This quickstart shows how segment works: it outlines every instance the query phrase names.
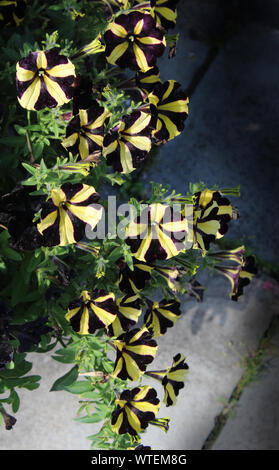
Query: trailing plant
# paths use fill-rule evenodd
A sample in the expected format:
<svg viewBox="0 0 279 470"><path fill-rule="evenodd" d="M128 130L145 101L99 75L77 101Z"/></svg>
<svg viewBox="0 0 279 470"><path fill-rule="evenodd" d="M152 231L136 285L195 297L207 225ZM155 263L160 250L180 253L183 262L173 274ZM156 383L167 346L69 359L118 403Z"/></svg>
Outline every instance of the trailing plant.
<svg viewBox="0 0 279 470"><path fill-rule="evenodd" d="M216 251L215 243L224 236L237 213L227 196L239 196L239 188L208 188L202 182L191 183L183 195L154 181L146 195L136 178L158 147L181 135L187 118L189 100L181 84L169 78L165 81L160 75L158 60L170 45L169 57L174 57L178 34L168 34L176 24L178 0L127 1L123 0L86 1L72 0L42 2L34 1L0 2L0 20L6 27L2 38L4 71L1 81L1 172L2 196L0 200L1 292L0 340L0 413L7 429L11 429L17 420L6 411L9 406L14 414L20 406L19 388L34 390L39 386L40 376L29 374L33 365L27 360L29 352L44 353L53 351L53 359L66 365L65 374L53 384L51 391L66 391L78 395L80 404L77 420L86 423L102 423L99 432L89 437L92 448L113 449L133 449L141 445L141 436L149 424L168 430L170 418L159 416L160 403L156 389L143 383L145 376L151 377L163 387L166 407L175 405L189 369L185 356L178 351L164 370L149 370L158 349L156 338L167 333L182 316L181 299L191 295L201 302L204 289L195 278L200 269L209 269L226 276L231 283L231 299L236 301L256 272L253 256L246 256L244 246ZM154 301L154 292L161 300Z"/></svg>

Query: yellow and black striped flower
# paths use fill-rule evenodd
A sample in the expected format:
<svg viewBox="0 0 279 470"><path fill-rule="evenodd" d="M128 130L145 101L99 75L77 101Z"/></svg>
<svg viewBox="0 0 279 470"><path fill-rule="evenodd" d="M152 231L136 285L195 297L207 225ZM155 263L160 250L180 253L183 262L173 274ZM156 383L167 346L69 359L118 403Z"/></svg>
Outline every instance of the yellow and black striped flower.
<svg viewBox="0 0 279 470"><path fill-rule="evenodd" d="M245 250L245 246L243 244L242 246L229 250L224 250L212 253L207 253L207 256L217 261L223 261L221 262L228 261L233 261L239 264L243 265L244 261Z"/></svg>
<svg viewBox="0 0 279 470"><path fill-rule="evenodd" d="M31 52L17 63L16 70L16 84L19 104L24 108L37 111L46 107L53 108L68 102L72 98L73 90L72 85L75 78L75 67L67 57L59 54L59 49L55 48L46 51L41 51Z"/></svg>
<svg viewBox="0 0 279 470"><path fill-rule="evenodd" d="M115 320L117 313L117 308L115 302L115 297L113 293L107 293L102 290L93 290L92 292L82 291L81 296L70 303L65 317L70 323L73 330L82 335L93 334L96 330L107 327Z"/></svg>
<svg viewBox="0 0 279 470"><path fill-rule="evenodd" d="M78 115L74 116L68 125L66 131L66 137L61 144L70 152L74 155L78 154L83 161L87 156L95 151L101 151L103 147L104 133L104 126L111 113L108 110L101 106L100 106L96 100L90 107L89 109L80 109Z"/></svg>
<svg viewBox="0 0 279 470"><path fill-rule="evenodd" d="M177 15L177 10L176 8L179 0L149 0L152 8L151 13L155 18L157 24L167 30L175 27L176 23Z"/></svg>
<svg viewBox="0 0 279 470"><path fill-rule="evenodd" d="M257 273L257 268L255 260L255 257L251 255L251 256L244 257L243 265L239 264L235 266L222 266L216 265L214 268L221 274L222 274L229 279L232 289L231 287L230 297L232 301L237 301L240 296L243 295L243 288L249 285L252 279Z"/></svg>
<svg viewBox="0 0 279 470"><path fill-rule="evenodd" d="M128 295L138 294L137 293L144 289L146 282L151 279L152 266L145 263L140 262L135 259L133 261L133 266L134 270L132 271L124 260L123 258L117 262L120 272L119 281L118 285L120 290Z"/></svg>
<svg viewBox="0 0 279 470"><path fill-rule="evenodd" d="M189 368L187 364L183 355L180 353L173 357L173 361L172 366L167 369L168 370L149 371L145 374L161 382L164 388L165 393L163 402L168 406L172 406L176 404L178 394L180 390L184 387L186 374L189 372Z"/></svg>
<svg viewBox="0 0 279 470"><path fill-rule="evenodd" d="M123 334L112 342L116 348L117 354L114 370L112 374L113 377L117 377L123 380L138 380L145 371L148 364L150 364L154 359L158 347L156 342L146 327L141 328L137 328Z"/></svg>
<svg viewBox="0 0 279 470"><path fill-rule="evenodd" d="M133 11L121 14L115 18L114 22L110 22L104 36L106 47L106 56L107 60L110 64L117 65L122 68L130 68L134 70L139 70L144 72L155 65L158 57L162 55L166 46L166 42L164 34L161 30L156 27L156 22L150 14L138 11Z"/></svg>
<svg viewBox="0 0 279 470"><path fill-rule="evenodd" d="M44 237L46 246L51 246L58 245L63 246L77 242L84 238L86 223L93 229L101 219L102 215L102 206L95 207L92 205L99 200L99 196L94 187L78 183L77 184L65 183L62 186L51 191L51 198L42 205L41 220L37 225L38 230Z"/></svg>
<svg viewBox="0 0 279 470"><path fill-rule="evenodd" d="M149 422L155 418L160 406L160 400L158 399L156 390L148 386L144 386L140 387L137 387L131 390L126 390L121 393L120 397L116 401L116 408L112 413L112 418L111 422L113 431L118 434L123 434L128 433L133 436L135 436L143 431L147 428Z"/></svg>
<svg viewBox="0 0 279 470"><path fill-rule="evenodd" d="M158 266L154 266L154 269L159 275L165 279L169 288L170 289L175 292L177 291L177 280L180 274L179 270L175 267L164 267L160 266L156 265Z"/></svg>
<svg viewBox="0 0 279 470"><path fill-rule="evenodd" d="M140 71L136 73L136 77L135 78L137 87L145 93L146 95L152 92L156 84L161 83L159 67L155 66L146 71L147 72L142 72Z"/></svg>
<svg viewBox="0 0 279 470"><path fill-rule="evenodd" d="M181 216L181 214L172 207L159 203L155 203L145 208L139 216L126 227L126 243L130 246L134 257L139 260L144 262L151 263L157 259L162 260L168 259L177 255L180 251L184 249L184 241L187 234L188 227L187 220Z"/></svg>
<svg viewBox="0 0 279 470"><path fill-rule="evenodd" d="M160 143L171 140L180 134L184 128L184 122L188 116L188 107L189 99L186 94L181 88L181 86L176 80L169 80L163 83L157 83L154 87L152 91L148 96L148 100L151 105L151 112L154 113L157 118L157 122L155 130L153 132L153 136L156 142Z"/></svg>
<svg viewBox="0 0 279 470"><path fill-rule="evenodd" d="M137 294L131 296L127 295L117 299L116 303L118 311L116 319L111 323L107 329L108 335L118 337L125 332L129 330L137 323L138 319L141 314L142 310L142 303L140 298Z"/></svg>
<svg viewBox="0 0 279 470"><path fill-rule="evenodd" d="M159 302L153 302L152 306L146 311L144 318L144 322L147 329L149 330L153 337L157 337L162 335L166 333L167 329L174 326L177 320L181 315L180 302L176 300L167 300L165 299Z"/></svg>
<svg viewBox="0 0 279 470"><path fill-rule="evenodd" d="M230 201L226 198L222 197L221 193L217 191L213 191L206 189L203 191L195 194L196 200L193 212L193 248L197 249L198 248L206 251L210 248L210 243L222 237L228 231L228 222L232 219L233 211Z"/></svg>
<svg viewBox="0 0 279 470"><path fill-rule="evenodd" d="M151 115L137 110L128 115L124 116L117 126L109 130L104 139L103 146L104 144L103 154L106 158L108 165L112 166L115 171L126 174L133 172L143 162L151 148L151 129L150 127Z"/></svg>
<svg viewBox="0 0 279 470"><path fill-rule="evenodd" d="M0 0L0 26L4 25L19 26L22 21L23 21L28 0L15 0L11 1L7 0Z"/></svg>

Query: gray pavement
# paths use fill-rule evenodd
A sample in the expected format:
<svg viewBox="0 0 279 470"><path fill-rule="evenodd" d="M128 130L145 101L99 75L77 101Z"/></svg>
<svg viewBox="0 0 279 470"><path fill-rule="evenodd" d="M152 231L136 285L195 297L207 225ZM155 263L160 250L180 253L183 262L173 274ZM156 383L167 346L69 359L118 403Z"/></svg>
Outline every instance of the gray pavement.
<svg viewBox="0 0 279 470"><path fill-rule="evenodd" d="M279 53L279 20L272 12L278 11L278 1L265 2L263 15L261 1L252 2L256 9L242 8L238 17L228 4L235 6L246 3L235 1L230 2L185 0L181 4L177 30L181 33L176 60L170 61L165 58L160 61L162 79L177 79L187 90L214 46L221 49L196 87L190 102L190 114L183 133L158 151L154 159L146 165L141 177L147 187L150 180L170 185L179 192L185 192L189 182L203 181L209 187L217 184L223 187L241 185L241 198L234 200L241 213L240 219L232 223L227 238L241 238L255 249L256 254L273 263L278 263L278 215L279 204L277 195L279 142L278 137L279 111ZM279 313L278 295L263 289L264 277L260 277L254 280L236 304L228 299L230 287L227 279L218 276L205 279L208 290L203 303L197 303L192 299L183 300L183 318L159 340L160 347L154 363L154 369L169 366L174 355L179 352L185 355L190 368L185 387L180 393L177 407L161 408L159 416L171 416L170 430L167 434L150 425L142 441L156 449L200 449L214 425L214 420L224 407L219 399L228 398L244 372L239 363L241 357L256 349L273 316ZM97 431L98 425L81 424L73 421L78 405L78 397L64 392L48 392L54 381L70 369L47 356L31 354L28 360L34 360L34 372L43 376L41 387L33 392L20 390L21 407L17 415L18 422L12 431L0 430L0 449L89 449L87 436ZM269 372L245 390L238 403L235 420L229 419L213 449L278 449L279 422L278 417L278 353L273 357ZM161 385L149 378L145 383L154 385L162 399Z"/></svg>

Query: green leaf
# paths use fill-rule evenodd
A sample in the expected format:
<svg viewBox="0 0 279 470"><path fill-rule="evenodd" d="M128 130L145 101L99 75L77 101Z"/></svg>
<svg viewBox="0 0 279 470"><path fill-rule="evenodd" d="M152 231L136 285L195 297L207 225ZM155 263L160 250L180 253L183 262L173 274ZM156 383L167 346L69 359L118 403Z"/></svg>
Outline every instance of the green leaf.
<svg viewBox="0 0 279 470"><path fill-rule="evenodd" d="M72 369L63 376L56 380L53 385L50 391L58 391L65 390L65 386L66 387L70 385L74 382L75 382L78 376L78 367L76 366L75 365Z"/></svg>
<svg viewBox="0 0 279 470"><path fill-rule="evenodd" d="M74 420L82 423L86 423L90 424L99 422L104 420L103 413L94 413L94 414L90 416L86 416L78 418L74 418Z"/></svg>
<svg viewBox="0 0 279 470"><path fill-rule="evenodd" d="M90 392L92 389L92 384L88 381L78 381L76 382L75 382L71 385L65 387L65 390L71 393L76 394L82 394L85 392Z"/></svg>
<svg viewBox="0 0 279 470"><path fill-rule="evenodd" d="M22 165L27 171L33 175L36 175L37 171L38 170L34 167L28 164L23 162Z"/></svg>
<svg viewBox="0 0 279 470"><path fill-rule="evenodd" d="M20 405L20 399L16 391L14 389L11 394L12 406L12 410L15 414L18 410Z"/></svg>
<svg viewBox="0 0 279 470"><path fill-rule="evenodd" d="M100 394L98 392L92 391L87 392L89 391L85 392L81 394L81 398L85 398L93 400L99 400L100 398Z"/></svg>
<svg viewBox="0 0 279 470"><path fill-rule="evenodd" d="M56 355L53 355L52 358L57 361L63 363L68 363L72 364L75 361L76 351L75 349L64 348L66 349L61 349L55 352Z"/></svg>
<svg viewBox="0 0 279 470"><path fill-rule="evenodd" d="M32 368L32 363L24 360L18 364L15 364L15 366L13 369L9 369L1 370L0 373L0 378L16 378L21 377L29 372Z"/></svg>

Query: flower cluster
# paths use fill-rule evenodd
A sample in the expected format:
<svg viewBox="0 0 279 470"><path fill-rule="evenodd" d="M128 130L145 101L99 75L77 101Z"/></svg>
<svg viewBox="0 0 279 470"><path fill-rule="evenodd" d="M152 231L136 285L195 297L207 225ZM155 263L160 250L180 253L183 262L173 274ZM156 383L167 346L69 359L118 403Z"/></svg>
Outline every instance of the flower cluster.
<svg viewBox="0 0 279 470"><path fill-rule="evenodd" d="M170 367L160 370L148 371L158 351L157 339L181 321L184 311L179 294L187 293L201 302L204 288L194 278L198 265L195 260L203 261L228 278L232 286L230 298L236 301L256 273L253 257L246 256L244 247L212 253L212 248L228 231L230 221L236 218L236 211L227 197L228 192L201 186L184 196L167 196L161 192L154 194L142 210L138 201L132 200L137 211L124 230L124 240L115 239L109 244L109 237L102 237L102 243L88 243L86 229L96 230L104 214L105 203L100 204L99 186L101 179L115 178L118 182L142 166L150 157L153 146L163 145L182 134L189 111L189 99L181 84L172 79L160 77L159 60L167 46L167 32L176 25L178 0L105 0L107 25L93 40L69 57L54 47L30 52L16 64L16 87L19 106L35 112L66 106L61 113L63 124L59 144L65 156L63 164L54 166L55 182L49 177L45 163L24 166L34 175L40 166L39 178L33 178L0 199L0 226L9 232L12 246L21 251L33 251L43 246L46 259L51 248L79 255L81 249L87 252L86 263L94 257L94 261L63 299L64 322L73 336L84 339L102 337L115 356L103 381L112 380L114 384L140 381L140 385L116 393L109 401L115 406L109 415L111 430L117 435L127 434L137 440L150 423L168 431L169 418L157 418L160 402L155 389L141 383L146 375L160 382L164 392L163 402L167 407L175 405L180 391L184 386L189 367L183 354L177 352ZM27 1L0 2L0 21L20 23ZM98 61L79 69L73 60L99 53L106 69L98 72ZM147 292L151 287L160 288L161 296L155 302ZM191 204L191 212L186 204L176 208L176 200ZM60 279L51 272L48 276L48 288L52 279ZM122 81L126 68L133 77ZM8 363L12 356L7 348L4 362ZM62 262L53 255L52 260L55 266ZM140 102L132 101L136 94ZM117 176L110 174L111 167Z"/></svg>

